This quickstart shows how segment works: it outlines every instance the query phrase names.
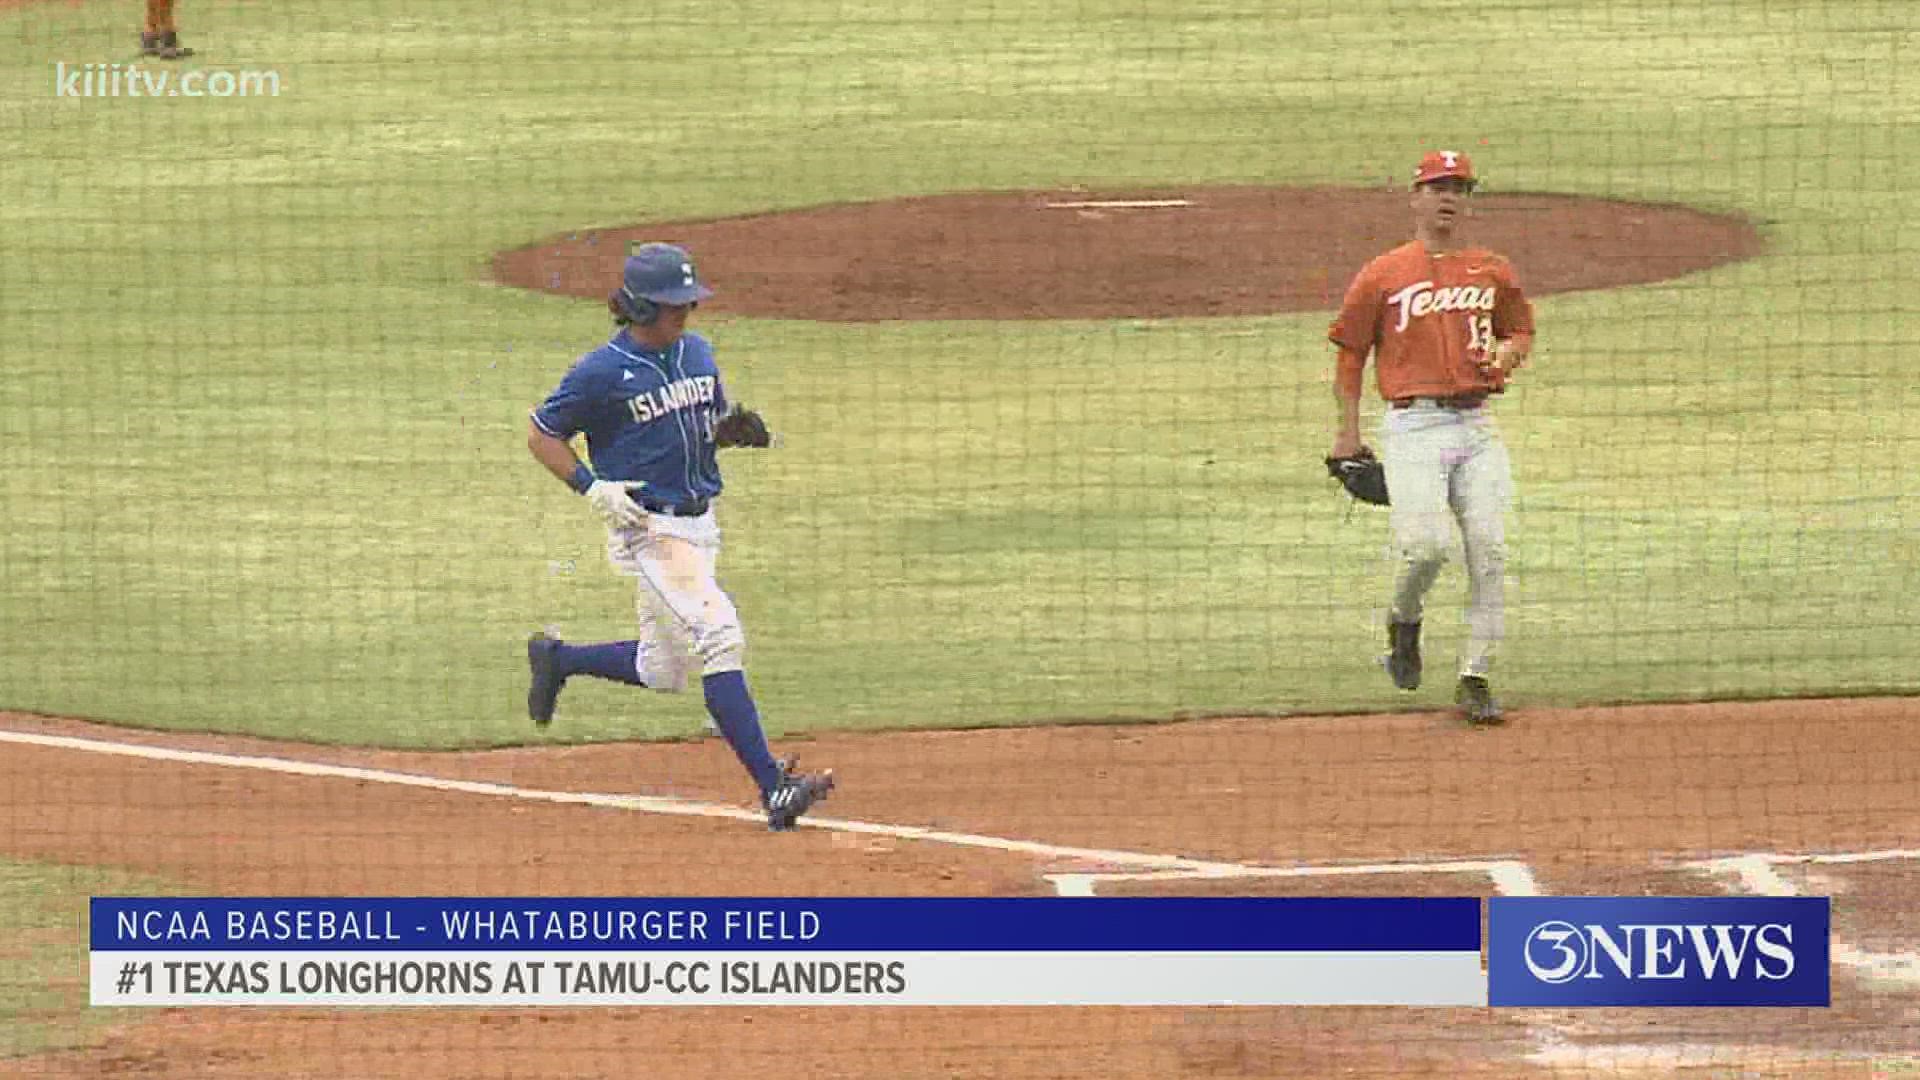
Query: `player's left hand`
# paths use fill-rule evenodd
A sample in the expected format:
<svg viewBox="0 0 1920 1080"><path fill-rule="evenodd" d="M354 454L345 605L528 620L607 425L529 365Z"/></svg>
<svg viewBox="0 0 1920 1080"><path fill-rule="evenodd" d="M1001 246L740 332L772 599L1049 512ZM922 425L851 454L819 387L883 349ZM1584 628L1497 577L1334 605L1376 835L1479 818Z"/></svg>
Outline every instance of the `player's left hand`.
<svg viewBox="0 0 1920 1080"><path fill-rule="evenodd" d="M1386 484L1384 466L1369 447L1361 445L1354 453L1342 455L1331 455L1323 459L1330 475L1355 499L1375 505L1390 506L1390 497Z"/></svg>
<svg viewBox="0 0 1920 1080"><path fill-rule="evenodd" d="M745 447L762 448L770 446L772 441L771 434L763 418L755 411L736 404L714 424L714 441L717 447Z"/></svg>

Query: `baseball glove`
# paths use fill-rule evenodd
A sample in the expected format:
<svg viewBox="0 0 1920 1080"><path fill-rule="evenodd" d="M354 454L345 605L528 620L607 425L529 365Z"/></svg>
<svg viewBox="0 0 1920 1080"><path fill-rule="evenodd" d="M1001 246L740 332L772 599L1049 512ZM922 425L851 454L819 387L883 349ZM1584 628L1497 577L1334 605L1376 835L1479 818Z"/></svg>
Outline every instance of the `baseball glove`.
<svg viewBox="0 0 1920 1080"><path fill-rule="evenodd" d="M1389 494L1386 484L1384 467L1371 450L1363 446L1356 454L1344 457L1328 457L1324 459L1330 476L1339 481L1353 498L1370 504L1382 506L1389 505Z"/></svg>
<svg viewBox="0 0 1920 1080"><path fill-rule="evenodd" d="M714 440L718 447L746 447L763 448L771 445L771 434L764 420L756 411L744 408L736 404L715 423Z"/></svg>

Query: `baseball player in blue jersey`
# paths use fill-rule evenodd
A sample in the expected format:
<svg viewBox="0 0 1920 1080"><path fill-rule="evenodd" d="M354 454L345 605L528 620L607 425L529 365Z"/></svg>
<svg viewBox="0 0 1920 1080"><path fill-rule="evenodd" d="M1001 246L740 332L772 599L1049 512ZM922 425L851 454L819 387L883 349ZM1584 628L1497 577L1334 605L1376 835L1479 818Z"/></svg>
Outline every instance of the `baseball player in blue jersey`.
<svg viewBox="0 0 1920 1080"><path fill-rule="evenodd" d="M609 560L620 573L636 578L639 639L576 646L540 632L528 639L529 713L536 725L549 725L566 678L587 675L668 693L684 692L698 666L708 713L758 787L771 829L785 830L834 787L833 773L801 774L773 757L743 672L744 634L735 606L715 580L720 534L712 507L723 486L715 451L722 446L769 446L766 428L756 413L728 404L710 343L685 329L689 314L712 292L699 280L688 252L670 244L645 244L632 249L624 264L622 285L607 302L619 328L606 343L578 359L543 403L531 412L528 445L535 459L584 498L607 527ZM591 466L579 461L568 440L584 432Z"/></svg>

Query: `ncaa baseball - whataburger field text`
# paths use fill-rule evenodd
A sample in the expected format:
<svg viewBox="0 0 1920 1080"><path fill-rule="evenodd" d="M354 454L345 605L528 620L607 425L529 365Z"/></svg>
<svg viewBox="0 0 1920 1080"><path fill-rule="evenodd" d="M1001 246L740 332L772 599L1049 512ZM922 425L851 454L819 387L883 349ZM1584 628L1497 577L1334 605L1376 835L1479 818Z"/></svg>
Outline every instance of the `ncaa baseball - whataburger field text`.
<svg viewBox="0 0 1920 1080"><path fill-rule="evenodd" d="M499 943L628 943L732 941L807 941L820 936L820 915L811 910L722 909L716 912L695 908L652 907L608 910L551 907L532 901L511 907L446 907L437 911L442 938L452 942ZM371 903L356 908L351 903L335 907L291 906L269 910L224 911L225 924L218 936L207 911L186 912L156 908L123 910L116 913L118 938L153 942L250 944L399 942L407 939L396 929L394 909Z"/></svg>

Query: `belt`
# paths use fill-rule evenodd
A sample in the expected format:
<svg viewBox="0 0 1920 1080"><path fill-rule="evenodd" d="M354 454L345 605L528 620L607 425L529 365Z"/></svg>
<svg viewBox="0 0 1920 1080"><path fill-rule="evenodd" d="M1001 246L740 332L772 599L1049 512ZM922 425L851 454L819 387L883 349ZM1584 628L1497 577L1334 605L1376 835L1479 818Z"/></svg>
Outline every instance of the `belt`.
<svg viewBox="0 0 1920 1080"><path fill-rule="evenodd" d="M636 495L635 502L644 510L651 513L679 517L698 517L708 512L711 504L709 498L699 498L679 503L670 503L659 499Z"/></svg>
<svg viewBox="0 0 1920 1080"><path fill-rule="evenodd" d="M1419 404L1429 404L1437 407L1451 409L1468 409L1477 408L1484 404L1488 395L1482 392L1450 396L1424 396L1394 399L1389 403L1393 409L1403 409Z"/></svg>

